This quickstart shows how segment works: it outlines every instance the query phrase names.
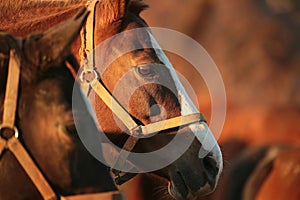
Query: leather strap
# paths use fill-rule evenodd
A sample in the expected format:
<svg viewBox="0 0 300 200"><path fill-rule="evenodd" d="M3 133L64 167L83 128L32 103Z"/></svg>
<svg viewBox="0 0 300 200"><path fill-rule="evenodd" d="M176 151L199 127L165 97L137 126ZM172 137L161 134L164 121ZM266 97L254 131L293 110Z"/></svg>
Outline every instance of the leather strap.
<svg viewBox="0 0 300 200"><path fill-rule="evenodd" d="M125 195L122 193L118 191L111 191L109 192L100 193L90 194L75 195L73 196L61 197L61 200L125 200Z"/></svg>
<svg viewBox="0 0 300 200"><path fill-rule="evenodd" d="M160 131L162 131L177 127L182 126L188 125L194 123L202 121L206 122L206 120L205 116L201 113L195 113L187 115L183 116L180 116L168 119L161 121L156 122L143 126L141 126L141 132L139 136L148 137L152 136L152 135L157 133Z"/></svg>
<svg viewBox="0 0 300 200"><path fill-rule="evenodd" d="M92 88L101 99L109 108L122 122L125 125L129 131L132 130L138 126L127 111L121 106L101 83L95 78L90 84L90 85Z"/></svg>
<svg viewBox="0 0 300 200"><path fill-rule="evenodd" d="M0 159L3 152L6 147L6 141L4 140L0 137Z"/></svg>
<svg viewBox="0 0 300 200"><path fill-rule="evenodd" d="M94 17L95 19L95 14L96 4L100 1L98 0L91 0L93 1L88 1L86 5L87 10L90 12L88 16L84 27L82 28L81 33L81 38L82 42L81 51L82 51L81 63L82 66L85 65L87 56L91 53L93 52L94 46L94 30L95 22ZM93 64L91 65L87 65L84 70L93 70L94 63L93 61L95 60L91 60L89 64ZM92 68L89 67L93 66L92 67Z"/></svg>
<svg viewBox="0 0 300 200"><path fill-rule="evenodd" d="M53 190L46 180L43 175L32 160L23 146L20 142L16 137L13 137L7 141L7 148L11 151L23 168L38 190L42 196L44 200L57 200L58 198ZM126 196L118 191L111 191L109 192L98 193L88 194L81 194L70 196L63 196L59 199L64 200L119 200L124 200ZM0 142L3 141L1 138Z"/></svg>
<svg viewBox="0 0 300 200"><path fill-rule="evenodd" d="M115 178L115 182L117 185L121 185L125 183L133 178L138 174L134 173L122 173L122 172L117 170L113 170L116 177Z"/></svg>
<svg viewBox="0 0 300 200"><path fill-rule="evenodd" d="M40 171L32 160L23 146L18 139L18 131L15 127L15 118L17 106L18 93L19 87L20 72L21 68L19 56L17 55L16 50L11 50L8 69L8 73L4 103L4 108L2 120L2 124L0 126L0 131L4 128L8 128L15 131L15 135L6 141L1 138L0 143L0 154L6 148L10 150L24 169L45 200L52 200L56 199L56 195L51 188Z"/></svg>
<svg viewBox="0 0 300 200"><path fill-rule="evenodd" d="M20 60L18 56L16 54L16 50L11 50L10 53L9 65L8 70L8 74L6 88L4 103L4 108L1 126L7 128L14 129L15 119L15 115L17 106L18 90L19 85L20 69Z"/></svg>
<svg viewBox="0 0 300 200"><path fill-rule="evenodd" d="M21 65L20 64L20 60L15 50L10 50L10 58L9 62L7 82L4 102L3 121L0 125L0 132L5 128L8 128L15 131L15 135L6 140L3 139L0 134L0 155L1 156L4 150L7 149L12 152L12 153L18 161L35 186L40 193L44 200L57 200L58 198L47 181L26 150L21 143L18 138L18 131L15 125L15 118L17 105L18 93L20 74ZM95 199L120 200L125 199L122 194L117 191L112 191L114 192L98 193L92 194L78 195L67 197L63 197L60 199L71 200L97 200Z"/></svg>
<svg viewBox="0 0 300 200"><path fill-rule="evenodd" d="M81 43L82 41L81 50L81 66L83 66L83 69L82 76L87 73L91 73L94 70L95 66L95 56L93 52L94 48L94 38L95 14L96 4L100 1L98 0L94 0L92 1L88 1L86 5L87 9L90 13L87 18L85 25L82 29L81 32ZM87 81L82 81L83 79L81 76L81 82L82 80L81 86L84 94L88 95L89 94L90 86Z"/></svg>
<svg viewBox="0 0 300 200"><path fill-rule="evenodd" d="M114 169L117 167L124 166L129 155L131 151L132 151L136 144L139 140L139 138L134 136L129 136L122 148L118 157L116 161L113 165L112 167L112 171L115 176L115 182L117 185L121 185L131 179L137 175L138 174L132 173L125 173L119 170ZM132 168L134 167L133 165Z"/></svg>
<svg viewBox="0 0 300 200"><path fill-rule="evenodd" d="M36 187L42 196L44 200L56 200L57 198L55 193L52 189L43 175L32 160L23 146L20 142L17 137L11 137L7 142L7 148L11 151L25 171Z"/></svg>

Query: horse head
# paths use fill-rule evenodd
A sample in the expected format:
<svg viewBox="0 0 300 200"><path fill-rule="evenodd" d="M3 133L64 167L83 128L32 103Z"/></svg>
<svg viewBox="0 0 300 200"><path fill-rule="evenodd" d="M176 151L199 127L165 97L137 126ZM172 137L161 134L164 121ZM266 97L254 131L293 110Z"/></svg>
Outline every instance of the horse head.
<svg viewBox="0 0 300 200"><path fill-rule="evenodd" d="M142 10L147 7L142 1L132 1L128 0L112 1L103 0L98 2L95 8L95 23L94 33L95 57L96 65L101 81L106 88L127 111L135 122L140 125L148 125L160 121L199 112L185 91L178 78L174 69L164 53L159 47L146 23L139 15ZM211 193L216 187L222 168L222 155L219 147L215 140L213 135L206 123L198 121L181 127L179 125L154 136L140 139L133 149L133 153L149 153L162 149L176 137L179 142L164 155L156 156L162 161L167 160L174 154L180 152L178 158L171 163L159 169L155 169L153 173L167 179L169 183L169 193L177 199L193 199L200 195ZM123 126L121 121L114 116L114 112L106 106L102 99L92 92L90 95L94 98L96 115L100 126L104 133L118 146L122 147L128 137L128 130ZM205 149L205 137L209 137L213 143L210 148ZM123 47L133 50L121 54ZM180 148L189 140L191 141L189 146L185 148ZM97 45L104 47L97 52ZM151 162L144 161L145 168ZM121 33L120 37L113 36Z"/></svg>

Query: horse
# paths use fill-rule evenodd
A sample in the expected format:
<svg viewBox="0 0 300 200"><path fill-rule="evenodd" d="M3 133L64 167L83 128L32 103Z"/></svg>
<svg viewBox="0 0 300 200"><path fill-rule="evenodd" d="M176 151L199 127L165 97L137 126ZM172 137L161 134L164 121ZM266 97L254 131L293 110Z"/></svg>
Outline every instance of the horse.
<svg viewBox="0 0 300 200"><path fill-rule="evenodd" d="M287 197L292 200L300 199L300 192L297 186L300 182L300 149L299 145L295 147L291 146L284 151L280 152L275 158L272 163L272 168L264 180L261 184L261 187L257 190L256 197L258 200L265 199L272 199L277 200L282 199ZM276 193L273 192L276 191Z"/></svg>
<svg viewBox="0 0 300 200"><path fill-rule="evenodd" d="M297 187L300 182L299 173L300 159L299 152L300 150L299 145L294 145L283 143L273 143L256 146L249 146L245 143L234 140L223 144L228 151L226 154L224 149L224 155L228 154L228 162L227 167L224 167L224 173L222 178L220 181L220 186L216 192L208 199L233 200L241 199L244 200L262 199L266 200L271 199L282 199L286 198L295 200L300 198L300 194Z"/></svg>
<svg viewBox="0 0 300 200"><path fill-rule="evenodd" d="M78 67L75 58L70 53L71 44L76 38L87 16L88 12L82 8L74 17L53 27L44 33L34 33L25 38L16 38L4 31L0 31L0 116L0 200L16 199L92 199L124 199L117 189L107 167L90 155L78 137L75 127L74 118L81 120L93 117L88 110L86 98L80 90L75 91L81 104L76 110L72 109L72 92L75 79L67 65L75 71ZM89 123L89 130L98 132L97 124Z"/></svg>
<svg viewBox="0 0 300 200"><path fill-rule="evenodd" d="M137 49L120 56L109 65L99 79L100 85L109 96L113 95L116 103L128 121L140 128L144 126L150 126L156 122L162 122L163 120L182 119L190 114L199 114L198 110L184 90L171 64L161 49L154 45L154 35L147 29L148 25L139 14L148 6L140 0L102 0L88 2L95 6L92 8L94 21L87 26L84 32L90 36L78 38L72 48L77 61L82 63L82 55L86 54L82 49L85 38L92 39L92 46L96 47L116 34L140 28L146 28L141 30L139 34L134 34L117 43L139 47ZM134 131L122 125L125 119L115 119L115 113L93 89L89 95L94 96L96 118L102 130L115 145L130 152L143 153L153 152L162 148L171 142L174 137L179 136L182 141L192 138L191 145L186 149L179 149L180 145L169 151L170 156L173 152L182 151L180 156L170 164L158 169L151 172L169 182L168 189L170 194L177 199L191 199L211 193L216 187L223 165L221 151L203 117L199 117L188 124L183 125L180 129L178 123L170 128L150 137L139 139L127 133ZM11 12L3 12L1 18L4 19L1 25L2 29L9 31L16 35L22 35L34 30L44 30L49 26L63 20L84 6L86 2L71 1L35 2L19 2L12 6L8 1L1 3L11 8ZM199 152L205 145L204 136L211 137L214 142L213 148L207 150L205 156L199 158ZM118 49L113 45L107 45L105 52L107 57L118 53ZM133 176L127 173L123 176L117 171L117 179L119 184L124 183ZM121 86L117 83L126 73L128 76ZM104 60L96 61L95 66L101 66L105 60L105 55ZM19 14L12 19L13 10L17 10ZM163 155L161 161L168 160L168 155ZM118 94L114 93L116 86L120 86ZM13 19L14 25L10 24ZM124 103L126 99L130 101Z"/></svg>

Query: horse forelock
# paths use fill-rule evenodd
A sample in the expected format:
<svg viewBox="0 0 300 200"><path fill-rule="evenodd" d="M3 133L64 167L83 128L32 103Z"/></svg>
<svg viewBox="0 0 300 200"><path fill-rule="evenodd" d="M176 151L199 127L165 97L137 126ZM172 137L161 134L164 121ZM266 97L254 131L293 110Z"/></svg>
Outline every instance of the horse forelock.
<svg viewBox="0 0 300 200"><path fill-rule="evenodd" d="M99 13L97 16L97 20L100 26L105 27L116 21L118 21L122 20L127 17L129 13L139 16L140 12L141 12L148 7L143 1L139 0L129 0L109 1L105 0L103 1L99 1L99 5L98 5L100 9Z"/></svg>

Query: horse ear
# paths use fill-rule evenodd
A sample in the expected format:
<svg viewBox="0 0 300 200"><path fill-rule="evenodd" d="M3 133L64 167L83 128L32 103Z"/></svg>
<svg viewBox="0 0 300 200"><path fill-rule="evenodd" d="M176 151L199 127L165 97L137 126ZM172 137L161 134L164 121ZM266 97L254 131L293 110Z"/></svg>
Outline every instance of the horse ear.
<svg viewBox="0 0 300 200"><path fill-rule="evenodd" d="M59 65L67 58L70 54L71 45L76 38L78 36L82 26L86 19L89 12L83 7L76 15L69 19L51 28L43 34L33 34L27 38L24 47L24 53L26 58L33 64L43 69L47 67Z"/></svg>
<svg viewBox="0 0 300 200"><path fill-rule="evenodd" d="M127 6L130 0L102 0L97 4L96 15L96 23L101 27L108 25L117 20L123 17L124 17L125 14L127 9Z"/></svg>

